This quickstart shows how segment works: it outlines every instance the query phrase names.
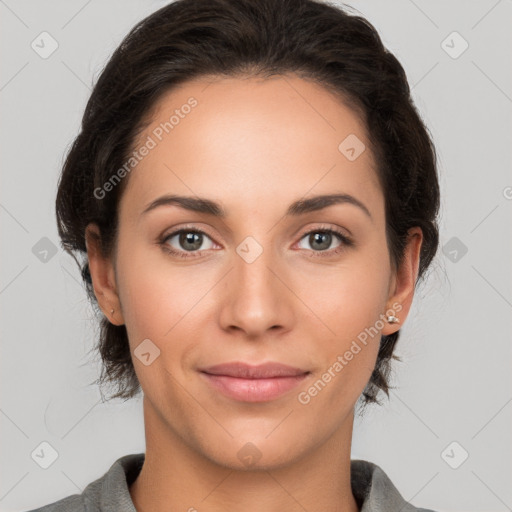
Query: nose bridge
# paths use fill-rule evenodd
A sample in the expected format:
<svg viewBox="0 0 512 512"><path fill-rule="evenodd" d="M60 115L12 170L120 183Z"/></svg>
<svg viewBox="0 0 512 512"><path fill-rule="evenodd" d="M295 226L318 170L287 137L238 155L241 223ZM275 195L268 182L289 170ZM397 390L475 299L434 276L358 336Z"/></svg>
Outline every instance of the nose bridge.
<svg viewBox="0 0 512 512"><path fill-rule="evenodd" d="M237 246L233 261L234 267L229 279L222 315L222 321L225 328L235 326L245 331L248 335L255 336L262 334L268 329L278 326L288 328L292 318L289 292L286 287L276 275L279 265L269 244L270 237L265 238L266 244L258 242L254 237L247 237Z"/></svg>
<svg viewBox="0 0 512 512"><path fill-rule="evenodd" d="M237 256L235 259L235 275L240 284L239 289L248 291L251 296L256 296L261 294L268 295L273 295L272 291L268 288L273 288L276 284L272 282L275 278L269 269L274 266L270 244L266 244L265 248L253 239L247 239L237 247Z"/></svg>

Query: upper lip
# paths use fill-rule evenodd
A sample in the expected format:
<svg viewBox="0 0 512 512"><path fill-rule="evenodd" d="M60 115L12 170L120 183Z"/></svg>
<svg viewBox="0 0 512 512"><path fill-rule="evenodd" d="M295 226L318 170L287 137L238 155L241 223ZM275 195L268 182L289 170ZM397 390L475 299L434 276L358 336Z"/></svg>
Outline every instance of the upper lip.
<svg viewBox="0 0 512 512"><path fill-rule="evenodd" d="M275 362L270 362L258 365L251 365L240 361L220 364L201 369L202 372L214 375L221 375L233 377L251 379L281 377L286 377L302 375L310 372L287 365Z"/></svg>

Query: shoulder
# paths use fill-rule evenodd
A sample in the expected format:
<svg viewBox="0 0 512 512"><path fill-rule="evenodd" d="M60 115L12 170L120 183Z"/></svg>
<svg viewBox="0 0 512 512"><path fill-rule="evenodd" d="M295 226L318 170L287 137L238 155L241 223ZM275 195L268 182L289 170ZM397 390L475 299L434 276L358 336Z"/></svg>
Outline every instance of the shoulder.
<svg viewBox="0 0 512 512"><path fill-rule="evenodd" d="M430 509L418 508L406 501L381 467L371 462L364 460L357 459L351 461L351 480L352 490L361 512L395 512L399 510L402 512L436 512Z"/></svg>
<svg viewBox="0 0 512 512"><path fill-rule="evenodd" d="M57 501L26 512L100 512L104 511L115 512L136 512L129 491L129 485L133 482L140 471L145 457L144 453L126 455L116 460L104 475L88 485L81 494L74 494Z"/></svg>
<svg viewBox="0 0 512 512"><path fill-rule="evenodd" d="M44 506L39 508L28 511L26 512L82 512L88 510L86 507L81 495L75 494L76 495L71 495L58 501Z"/></svg>

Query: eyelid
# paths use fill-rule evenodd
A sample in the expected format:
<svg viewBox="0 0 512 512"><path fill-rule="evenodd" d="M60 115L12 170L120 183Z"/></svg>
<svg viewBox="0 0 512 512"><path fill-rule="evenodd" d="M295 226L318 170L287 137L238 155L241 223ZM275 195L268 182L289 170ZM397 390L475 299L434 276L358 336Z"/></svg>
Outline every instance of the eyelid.
<svg viewBox="0 0 512 512"><path fill-rule="evenodd" d="M206 235L214 241L216 237L210 233L208 229L200 228L195 224L187 224L175 226L169 230L165 230L163 234L159 237L162 239L166 239L179 233L183 231L188 231L200 233Z"/></svg>
<svg viewBox="0 0 512 512"><path fill-rule="evenodd" d="M310 228L305 228L305 229L300 236L301 240L304 236L313 232L328 231L332 231L336 233L349 240L353 239L352 238L352 233L348 229L338 226L334 224L323 223L319 223Z"/></svg>

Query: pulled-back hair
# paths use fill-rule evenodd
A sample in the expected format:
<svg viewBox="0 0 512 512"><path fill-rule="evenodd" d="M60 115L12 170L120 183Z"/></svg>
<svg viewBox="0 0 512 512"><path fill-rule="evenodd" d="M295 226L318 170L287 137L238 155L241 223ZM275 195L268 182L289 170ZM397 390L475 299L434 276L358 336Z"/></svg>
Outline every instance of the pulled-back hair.
<svg viewBox="0 0 512 512"><path fill-rule="evenodd" d="M78 260L74 254L86 255L85 230L88 223L96 223L100 230L100 244L104 256L110 256L115 247L118 225L118 205L128 178L102 198L95 193L126 161L149 113L161 96L179 84L203 76L272 76L292 73L317 83L337 95L360 116L366 127L385 201L386 233L392 266L396 269L401 264L409 228L419 226L423 232L418 281L423 277L437 250L439 195L435 149L428 132L412 101L405 72L395 57L386 50L377 32L367 20L335 5L309 0L176 0L139 22L122 41L99 76L85 109L80 132L67 154L60 179L56 201L57 224L62 246L79 264L89 298L99 313L86 256ZM131 356L125 325L115 326L103 316L100 321L98 349L103 365L99 384L116 384L118 389L111 398L132 398L140 389ZM390 335L382 335L375 368L362 396L364 404L376 401L380 389L389 396L390 364L399 335L399 331Z"/></svg>

